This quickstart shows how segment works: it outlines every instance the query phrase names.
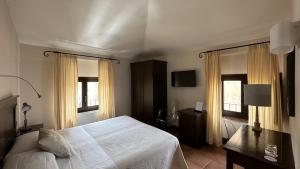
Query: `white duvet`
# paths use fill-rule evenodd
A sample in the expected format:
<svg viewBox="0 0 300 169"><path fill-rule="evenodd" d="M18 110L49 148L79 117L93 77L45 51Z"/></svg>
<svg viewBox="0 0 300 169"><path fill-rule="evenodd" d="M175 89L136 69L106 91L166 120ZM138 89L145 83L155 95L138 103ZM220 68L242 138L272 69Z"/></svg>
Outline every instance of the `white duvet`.
<svg viewBox="0 0 300 169"><path fill-rule="evenodd" d="M130 117L124 116L115 118L82 126L61 130L59 131L72 146L74 155L68 159L56 158L59 169L186 169L187 167L177 138L163 131L140 122Z"/></svg>

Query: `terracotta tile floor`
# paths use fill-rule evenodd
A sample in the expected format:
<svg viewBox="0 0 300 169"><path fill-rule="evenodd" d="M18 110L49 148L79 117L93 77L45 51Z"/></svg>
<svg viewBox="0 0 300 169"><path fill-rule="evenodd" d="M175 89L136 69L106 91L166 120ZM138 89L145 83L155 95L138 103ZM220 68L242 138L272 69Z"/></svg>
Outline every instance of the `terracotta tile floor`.
<svg viewBox="0 0 300 169"><path fill-rule="evenodd" d="M226 154L225 150L222 149L224 148L218 148L207 146L197 149L192 148L183 144L182 143L181 147L187 163L189 167L189 169L226 169ZM235 164L234 169L243 169L243 168Z"/></svg>

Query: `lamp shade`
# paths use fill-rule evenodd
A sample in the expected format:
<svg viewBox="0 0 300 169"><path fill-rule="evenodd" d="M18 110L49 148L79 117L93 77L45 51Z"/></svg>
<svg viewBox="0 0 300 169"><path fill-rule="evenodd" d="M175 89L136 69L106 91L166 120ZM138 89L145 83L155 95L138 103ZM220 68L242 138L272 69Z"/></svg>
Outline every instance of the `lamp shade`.
<svg viewBox="0 0 300 169"><path fill-rule="evenodd" d="M294 23L292 22L284 22L277 24L272 27L270 33L270 51L273 55L274 54L280 55L289 53L293 51L294 49L295 44L294 40L294 36L296 36L294 33Z"/></svg>
<svg viewBox="0 0 300 169"><path fill-rule="evenodd" d="M28 111L31 110L31 105L26 104L28 103L23 103L21 110L23 113Z"/></svg>
<svg viewBox="0 0 300 169"><path fill-rule="evenodd" d="M271 85L269 84L252 84L248 85L244 85L244 105L258 106L269 107L271 106Z"/></svg>

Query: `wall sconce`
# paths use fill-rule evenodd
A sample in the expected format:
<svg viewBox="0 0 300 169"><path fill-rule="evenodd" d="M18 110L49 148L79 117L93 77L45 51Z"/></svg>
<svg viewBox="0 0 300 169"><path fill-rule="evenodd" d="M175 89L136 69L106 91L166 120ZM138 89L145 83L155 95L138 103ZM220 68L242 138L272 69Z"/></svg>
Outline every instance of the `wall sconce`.
<svg viewBox="0 0 300 169"><path fill-rule="evenodd" d="M37 95L38 99L39 98L43 97L41 95L34 87L29 81L21 77L14 75L8 75L0 74L0 77L11 78L16 78L21 80L27 83L34 91Z"/></svg>
<svg viewBox="0 0 300 169"><path fill-rule="evenodd" d="M298 44L300 41L300 21L296 22L282 22L273 26L270 31L270 53L278 55L287 54L293 51L294 50L294 46Z"/></svg>

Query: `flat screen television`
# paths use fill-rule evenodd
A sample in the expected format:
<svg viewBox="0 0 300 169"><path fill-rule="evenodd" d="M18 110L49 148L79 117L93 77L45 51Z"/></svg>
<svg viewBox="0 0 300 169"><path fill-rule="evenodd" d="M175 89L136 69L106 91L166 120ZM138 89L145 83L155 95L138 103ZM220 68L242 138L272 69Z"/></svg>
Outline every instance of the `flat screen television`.
<svg viewBox="0 0 300 169"><path fill-rule="evenodd" d="M187 71L176 71L171 73L172 85L174 87L195 87L196 85L196 71L194 70L189 70Z"/></svg>

